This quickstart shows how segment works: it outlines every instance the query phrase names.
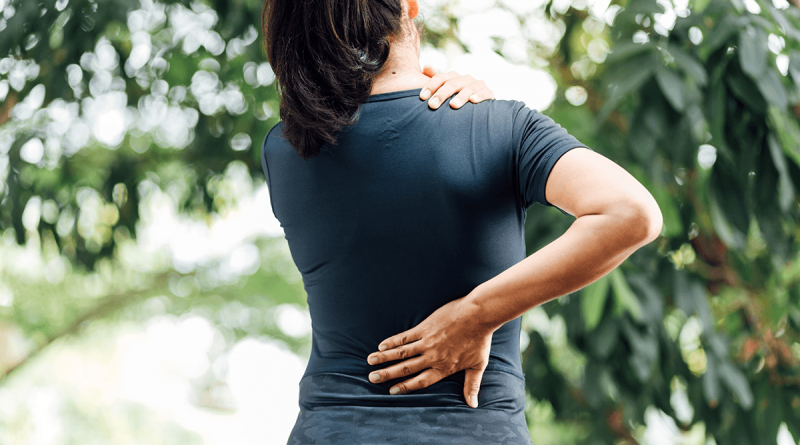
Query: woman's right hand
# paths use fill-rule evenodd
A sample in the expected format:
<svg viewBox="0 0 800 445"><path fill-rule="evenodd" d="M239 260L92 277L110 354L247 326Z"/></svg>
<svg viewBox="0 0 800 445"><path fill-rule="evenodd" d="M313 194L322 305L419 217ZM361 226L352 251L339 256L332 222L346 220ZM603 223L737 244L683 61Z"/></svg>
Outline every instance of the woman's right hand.
<svg viewBox="0 0 800 445"><path fill-rule="evenodd" d="M423 69L423 74L431 78L428 82L422 89L420 95L420 99L427 100L430 108L437 109L448 98L457 92L458 94L450 100L450 107L454 109L458 109L468 101L475 104L487 100L496 99L493 92L484 81L477 80L470 75L461 75L454 71L446 73L437 73L435 68L431 65L426 65Z"/></svg>
<svg viewBox="0 0 800 445"><path fill-rule="evenodd" d="M472 304L464 297L450 302L441 307L412 329L393 336L381 342L379 348L380 352L369 354L368 363L372 365L398 360L402 361L386 368L371 373L369 378L372 383L384 382L408 376L417 372L422 371L419 375L395 385L390 389L390 394L404 394L425 388L458 371L465 370L464 393L465 400L473 408L478 407L478 394L483 373L488 363L492 337L494 330L480 325L476 306Z"/></svg>

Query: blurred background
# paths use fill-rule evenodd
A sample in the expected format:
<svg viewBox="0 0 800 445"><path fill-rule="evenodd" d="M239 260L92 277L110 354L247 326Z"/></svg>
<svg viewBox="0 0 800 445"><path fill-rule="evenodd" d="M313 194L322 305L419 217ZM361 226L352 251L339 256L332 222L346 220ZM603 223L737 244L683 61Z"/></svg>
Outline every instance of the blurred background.
<svg viewBox="0 0 800 445"><path fill-rule="evenodd" d="M310 349L310 325L302 282L271 208L259 157L264 135L279 119L275 77L263 53L260 0L0 0L0 444L284 444L298 412L297 389ZM797 0L422 0L420 13L426 29L420 63L486 80L498 99L517 99L553 118L581 141L626 168L654 194L664 214L663 235L598 282L527 312L521 341L528 392L527 418L535 444L792 445L800 441L800 200L800 9ZM537 204L529 209L526 231L529 255L562 234L574 219Z"/></svg>

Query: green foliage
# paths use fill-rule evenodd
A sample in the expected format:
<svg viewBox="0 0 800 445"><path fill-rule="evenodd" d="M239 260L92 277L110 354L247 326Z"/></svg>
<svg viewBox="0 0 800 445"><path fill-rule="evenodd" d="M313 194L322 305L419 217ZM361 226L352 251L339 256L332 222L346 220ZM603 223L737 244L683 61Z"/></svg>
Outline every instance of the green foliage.
<svg viewBox="0 0 800 445"><path fill-rule="evenodd" d="M662 209L665 226L658 241L638 251L616 271L576 293L563 304L544 305L551 317L565 317L570 343L589 359L579 391L586 398L565 402L566 383L552 383L559 392L542 393L535 378L528 381L533 396L551 401L557 419L571 420L588 417L595 426L586 443L636 440L620 425L641 425L646 407L656 406L687 430L700 423L718 444L775 444L779 425L784 422L795 437L800 437L800 368L800 331L787 321L799 302L796 291L777 298L773 280L797 269L800 176L798 119L800 115L799 35L800 11L795 5L780 11L769 2L757 2L763 13L753 15L735 2L712 1L694 5L690 15L679 18L665 36L653 31L654 15L661 7L650 0L633 0L617 15L610 30L611 52L597 75L579 84L598 97L593 148L619 162L651 191ZM671 399L676 383L685 389L694 416L682 420ZM789 61L786 77L776 67L776 55L767 49L769 34L783 38L781 52ZM574 106L557 101L551 116L564 116L563 125L572 130L566 117ZM547 359L548 353L528 347L523 358L527 364ZM632 43L634 33L648 32L647 42ZM559 215L547 214L536 225L547 226ZM610 282L615 308L606 304ZM584 32L577 23L565 35ZM690 32L702 34L702 41L689 40ZM720 301L721 295L737 295L735 300ZM543 340L536 348L553 347ZM576 58L581 48L573 48L571 54ZM797 286L793 277L785 286Z"/></svg>
<svg viewBox="0 0 800 445"><path fill-rule="evenodd" d="M207 213L220 210L205 181L223 172L231 160L244 162L252 175L262 176L258 150L260 141L275 121L277 91L271 85L274 77L266 64L259 41L260 2L210 3L179 1L158 2L149 9L140 9L138 0L38 2L16 0L8 2L15 12L0 35L0 56L39 64L39 74L16 86L13 82L5 102L6 111L42 86L45 92L33 119L0 119L0 133L12 144L8 152L8 172L0 174L6 185L0 193L0 231L13 226L18 244L24 244L29 237L21 216L32 197L54 200L59 214L76 212L80 187L92 187L107 202L118 206L119 222L97 230L98 234L80 233L77 223L71 230L56 230L55 224L43 220L32 229L42 237L52 235L66 256L78 264L92 269L96 260L112 255L116 245L112 227L126 227L130 236L136 237L135 225L139 218L136 185L165 164L175 164L194 173L190 191L180 197L179 209ZM54 101L77 106L74 118L83 115L90 130L96 117L85 115L93 102L102 103L112 91L122 91L129 111L164 119L184 118L187 137L165 136L165 130L134 125L119 143L91 137L71 143L72 139L52 130L53 114L42 112ZM30 163L20 157L21 147L32 139L55 142L39 162ZM115 187L127 190L128 201L112 203ZM245 135L249 145L243 150L235 148L234 136Z"/></svg>
<svg viewBox="0 0 800 445"><path fill-rule="evenodd" d="M595 284L536 309L540 321L525 328L530 341L522 356L531 402L529 416L533 431L548 431L541 440L560 444L553 431L571 431L565 441L576 444L638 443L646 411L655 407L671 417L688 435L713 437L717 444L774 444L781 422L800 439L800 262L797 236L800 232L800 13L797 4L777 10L771 2L756 0L761 14L750 13L739 0L701 0L669 30L657 30L655 16L665 8L654 0L622 1L610 27L577 8L560 14L548 3L549 18L566 26L556 54L538 54L549 61L560 87L580 86L589 94L586 103L576 107L559 95L548 114L586 144L622 165L651 191L664 215L662 236ZM259 40L260 1L158 1L149 10L130 0L11 1L14 12L0 34L0 57L18 73L1 72L10 85L0 115L0 321L21 331L31 357L59 339L84 332L92 320L139 322L160 314L197 314L211 321L229 346L251 335L280 339L301 355L307 353L310 339L290 337L275 323L275 308L282 305L303 306L305 294L281 237L255 240L261 265L254 270L225 277L220 261L185 268L161 254L146 255L134 248L142 221L148 219L150 190L161 189L181 214L210 221L235 209L243 194L230 172L242 168L254 182L263 181L259 156L260 140L277 120L278 98ZM525 227L529 254L561 235L571 221L555 209L532 208ZM118 141L91 124L93 105L112 97L123 102L124 115L146 118L126 127ZM458 42L457 19L442 7L436 29L428 29L427 42L439 46ZM602 63L588 59L585 39L604 39L611 51ZM159 124L180 122L185 132L168 133ZM28 250L41 255L40 267L32 269ZM21 366L0 382L4 386L27 368ZM89 421L78 412L75 423ZM577 69L588 62L595 70Z"/></svg>

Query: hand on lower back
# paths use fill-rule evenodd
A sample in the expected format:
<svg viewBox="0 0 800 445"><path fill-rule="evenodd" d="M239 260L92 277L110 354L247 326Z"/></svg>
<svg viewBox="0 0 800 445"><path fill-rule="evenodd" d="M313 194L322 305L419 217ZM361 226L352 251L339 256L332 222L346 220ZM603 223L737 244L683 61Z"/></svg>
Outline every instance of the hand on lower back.
<svg viewBox="0 0 800 445"><path fill-rule="evenodd" d="M438 309L414 328L386 339L379 346L380 352L371 353L367 362L374 365L391 361L403 360L391 366L371 373L370 379L373 383L384 382L404 377L422 371L419 375L394 385L389 392L395 394L404 394L425 388L458 371L465 370L464 396L467 403L474 408L478 405L478 392L483 373L488 363L493 331L478 329L474 313L462 298L450 302Z"/></svg>

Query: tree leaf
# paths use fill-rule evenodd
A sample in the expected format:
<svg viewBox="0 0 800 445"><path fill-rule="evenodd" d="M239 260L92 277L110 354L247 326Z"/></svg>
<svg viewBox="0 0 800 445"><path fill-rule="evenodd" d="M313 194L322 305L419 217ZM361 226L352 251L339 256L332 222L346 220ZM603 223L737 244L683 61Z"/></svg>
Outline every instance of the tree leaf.
<svg viewBox="0 0 800 445"><path fill-rule="evenodd" d="M693 278L685 271L676 272L675 281L675 294L673 298L675 305L688 316L697 315L701 322L706 332L713 332L714 328L714 324L708 304L708 296L704 284L698 280Z"/></svg>
<svg viewBox="0 0 800 445"><path fill-rule="evenodd" d="M776 25L760 15L754 14L749 14L745 16L742 16L750 22L758 25L762 28L756 28L759 30L763 30L771 32L776 31Z"/></svg>
<svg viewBox="0 0 800 445"><path fill-rule="evenodd" d="M771 105L768 109L768 122L777 135L777 137L785 154L794 161L796 165L800 166L800 126L796 120L786 115L785 111Z"/></svg>
<svg viewBox="0 0 800 445"><path fill-rule="evenodd" d="M581 311L587 330L590 331L596 327L601 319L607 298L609 286L609 280L607 274L584 288L581 297Z"/></svg>
<svg viewBox="0 0 800 445"><path fill-rule="evenodd" d="M618 335L618 321L611 317L605 317L600 323L596 330L589 334L587 341L588 348L598 359L605 359L609 357L614 348L617 343Z"/></svg>
<svg viewBox="0 0 800 445"><path fill-rule="evenodd" d="M777 106L784 110L788 104L787 92L778 74L771 68L764 71L763 74L756 79L756 86L767 101L772 104Z"/></svg>
<svg viewBox="0 0 800 445"><path fill-rule="evenodd" d="M607 56L604 62L607 65L615 64L640 53L645 52L654 52L658 49L655 44L651 42L640 43L630 42L622 42L613 46L613 49Z"/></svg>
<svg viewBox="0 0 800 445"><path fill-rule="evenodd" d="M745 185L741 183L748 181L748 176L734 170L737 166L734 164L725 164L721 162L715 162L709 178L709 191L714 193L715 198L727 220L742 234L747 234L749 230L751 215L751 210L745 198ZM743 168L750 169L753 165L744 165Z"/></svg>
<svg viewBox="0 0 800 445"><path fill-rule="evenodd" d="M795 199L794 189L791 178L789 174L785 156L783 153L777 140L771 131L767 136L767 143L773 163L779 174L778 188L779 206L783 212L788 212Z"/></svg>
<svg viewBox="0 0 800 445"><path fill-rule="evenodd" d="M601 376L603 372L603 364L594 360L590 360L584 368L583 390L587 403L592 407L599 407L603 400L603 396L601 388Z"/></svg>
<svg viewBox="0 0 800 445"><path fill-rule="evenodd" d="M743 409L748 410L752 408L754 399L750 386L744 374L738 367L727 361L722 361L719 370L720 377L737 397L739 403ZM778 400L772 401L777 404Z"/></svg>
<svg viewBox="0 0 800 445"><path fill-rule="evenodd" d="M709 34L707 39L704 40L703 48L708 52L712 52L727 41L732 35L738 31L741 26L741 22L734 15L726 14L714 27Z"/></svg>
<svg viewBox="0 0 800 445"><path fill-rule="evenodd" d="M633 318L638 321L642 321L642 309L637 298L629 286L621 270L617 267L609 273L610 277L611 285L615 298L615 302L617 305L618 311L625 310L632 315Z"/></svg>
<svg viewBox="0 0 800 445"><path fill-rule="evenodd" d="M759 229L772 254L771 258L778 269L783 267L790 254L790 242L783 228L780 213L777 208L772 205L763 205L756 214Z"/></svg>
<svg viewBox="0 0 800 445"><path fill-rule="evenodd" d="M628 362L636 377L641 383L646 383L649 379L652 371L652 367L650 362L640 354L633 354L628 357Z"/></svg>
<svg viewBox="0 0 800 445"><path fill-rule="evenodd" d="M715 192L712 187L708 194L710 215L713 227L716 233L726 246L736 250L740 250L744 247L745 239L744 235L736 229L727 219L722 211Z"/></svg>
<svg viewBox="0 0 800 445"><path fill-rule="evenodd" d="M707 136L709 127L701 108L697 103L692 103L686 107L686 117L689 121L691 132L694 139L697 143L701 143L705 141Z"/></svg>
<svg viewBox="0 0 800 445"><path fill-rule="evenodd" d="M653 75L653 62L655 59L655 53L649 53L644 55L634 58L623 64L616 67L613 74L609 74L610 81L606 84L607 99L598 112L594 123L595 131L599 130L601 125L612 110L615 109L619 102L630 93L639 89Z"/></svg>
<svg viewBox="0 0 800 445"><path fill-rule="evenodd" d="M720 155L730 162L734 161L733 155L725 142L724 132L725 128L726 106L728 99L724 82L718 81L711 84L706 101L707 103L707 114L709 118L709 131L712 136L710 143L716 147Z"/></svg>
<svg viewBox="0 0 800 445"><path fill-rule="evenodd" d="M620 12L615 20L615 24L617 23L617 19L621 18L625 20L633 21L636 15L641 14L663 14L665 11L665 7L654 0L638 0L640 1L631 2Z"/></svg>
<svg viewBox="0 0 800 445"><path fill-rule="evenodd" d="M709 5L710 1L711 0L697 0L693 2L692 7L692 14L698 14L698 15Z"/></svg>
<svg viewBox="0 0 800 445"><path fill-rule="evenodd" d="M712 329L704 333L704 336L706 340L706 344L710 347L710 351L714 353L718 357L727 357L729 353L729 347L728 343L725 338L720 334L714 332L712 327Z"/></svg>
<svg viewBox="0 0 800 445"><path fill-rule="evenodd" d="M684 91L683 81L676 73L669 69L661 66L656 69L656 79L664 95L676 111L683 111L685 106Z"/></svg>
<svg viewBox="0 0 800 445"><path fill-rule="evenodd" d="M795 92L796 95L800 96L800 51L795 51L791 51L790 61L788 69L788 73L792 80L795 86L796 91Z"/></svg>
<svg viewBox="0 0 800 445"><path fill-rule="evenodd" d="M644 274L636 274L632 275L628 274L627 280L636 294L640 296L639 300L642 307L645 320L653 324L659 323L663 320L664 314L664 297L657 287Z"/></svg>
<svg viewBox="0 0 800 445"><path fill-rule="evenodd" d="M767 54L766 42L761 39L761 35L758 28L756 28L751 25L747 25L739 35L738 44L739 59L742 70L749 75L755 80L766 70Z"/></svg>
<svg viewBox="0 0 800 445"><path fill-rule="evenodd" d="M718 365L716 357L712 354L706 353L706 370L702 377L703 393L707 402L712 406L716 406L719 402L721 394L721 389L719 384L718 371Z"/></svg>
<svg viewBox="0 0 800 445"><path fill-rule="evenodd" d="M674 60L677 66L681 68L685 72L700 86L705 86L707 83L708 77L705 69L701 63L692 55L685 51L674 43L668 43L667 50Z"/></svg>
<svg viewBox="0 0 800 445"><path fill-rule="evenodd" d="M634 122L631 126L627 141L630 152L635 156L638 161L644 163L651 159L655 152L657 144L655 137L650 131L648 131L645 125L641 125L640 115L634 116Z"/></svg>
<svg viewBox="0 0 800 445"><path fill-rule="evenodd" d="M714 321L709 304L709 298L704 284L696 279L690 281L689 286L694 303L694 307L697 315L703 325L706 332L713 332L714 328Z"/></svg>
<svg viewBox="0 0 800 445"><path fill-rule="evenodd" d="M658 339L647 331L641 332L628 320L623 318L620 323L623 329L622 330L634 354L639 356L648 363L648 367L658 359L659 351ZM645 378L649 378L649 370Z"/></svg>
<svg viewBox="0 0 800 445"><path fill-rule="evenodd" d="M725 79L727 84L736 97L737 97L749 107L762 114L767 109L767 104L765 100L751 80L738 73L730 73Z"/></svg>
<svg viewBox="0 0 800 445"><path fill-rule="evenodd" d="M786 36L794 40L800 40L800 31L798 31L786 17L783 12L783 11L776 8L771 5L767 5L767 8L777 24L782 28L786 34Z"/></svg>

